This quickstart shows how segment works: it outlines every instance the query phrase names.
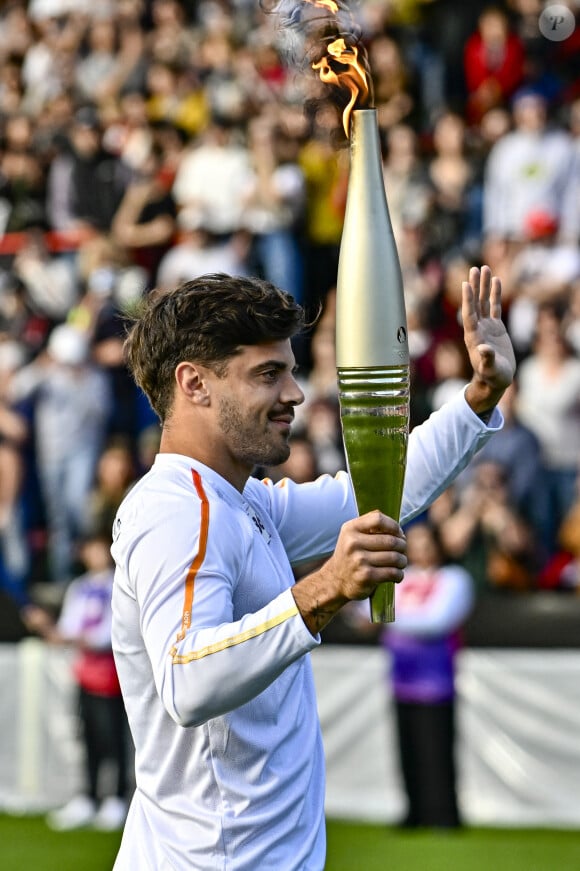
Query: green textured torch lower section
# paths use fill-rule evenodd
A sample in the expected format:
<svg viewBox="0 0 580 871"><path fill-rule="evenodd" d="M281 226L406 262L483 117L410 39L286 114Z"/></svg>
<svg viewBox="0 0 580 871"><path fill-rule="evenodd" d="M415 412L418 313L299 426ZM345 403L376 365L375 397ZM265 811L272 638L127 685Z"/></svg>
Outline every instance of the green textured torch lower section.
<svg viewBox="0 0 580 871"><path fill-rule="evenodd" d="M399 521L406 464L409 418L409 366L362 369L338 368L338 377L341 418L345 451L358 509L360 515L378 508L385 514ZM394 584L386 583L379 586L371 598L371 620L376 623L392 622L395 618L394 597Z"/></svg>

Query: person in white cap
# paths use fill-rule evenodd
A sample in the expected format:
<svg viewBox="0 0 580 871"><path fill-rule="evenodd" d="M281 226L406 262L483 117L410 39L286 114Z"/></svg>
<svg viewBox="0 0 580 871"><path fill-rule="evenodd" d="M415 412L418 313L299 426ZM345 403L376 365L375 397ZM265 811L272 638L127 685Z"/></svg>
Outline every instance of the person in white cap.
<svg viewBox="0 0 580 871"><path fill-rule="evenodd" d="M56 582L70 581L72 570L72 548L76 536L81 533L80 521L86 514L85 507L105 433L110 409L110 391L105 374L90 362L88 336L68 323L53 328L46 350L31 363L15 374L11 386L11 396L14 401L30 400L34 411L35 457L46 515L50 577Z"/></svg>

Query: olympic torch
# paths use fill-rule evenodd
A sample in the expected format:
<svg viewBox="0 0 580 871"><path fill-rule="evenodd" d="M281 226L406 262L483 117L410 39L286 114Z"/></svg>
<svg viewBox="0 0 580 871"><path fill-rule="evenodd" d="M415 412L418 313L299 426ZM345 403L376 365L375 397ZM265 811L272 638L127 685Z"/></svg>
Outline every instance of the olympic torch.
<svg viewBox="0 0 580 871"><path fill-rule="evenodd" d="M336 308L336 361L342 429L347 462L359 513L377 509L399 520L406 465L409 422L409 358L402 275L385 193L377 115L372 98L372 80L364 47L349 24L348 18L329 28L320 44L320 58L312 66L324 84L350 98L343 112L344 131L350 143L350 170L338 268ZM394 584L386 583L379 586L371 598L371 620L377 623L394 621ZM344 10L340 0L311 0L317 7L324 6L331 17Z"/></svg>
<svg viewBox="0 0 580 871"><path fill-rule="evenodd" d="M377 509L399 520L405 472L409 423L409 359L402 276L385 193L376 109L353 110L350 120L350 168L344 224L339 257L336 308L336 360L344 447L359 514ZM376 623L395 620L394 583L384 583L379 586L371 598L371 620Z"/></svg>

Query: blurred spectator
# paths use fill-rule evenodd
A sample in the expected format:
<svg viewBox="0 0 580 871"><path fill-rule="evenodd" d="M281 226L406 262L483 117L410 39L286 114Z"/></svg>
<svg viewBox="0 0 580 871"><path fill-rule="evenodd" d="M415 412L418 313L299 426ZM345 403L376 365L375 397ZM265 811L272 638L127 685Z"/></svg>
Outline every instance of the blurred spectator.
<svg viewBox="0 0 580 871"><path fill-rule="evenodd" d="M229 235L240 230L243 224L244 188L250 169L250 160L247 148L237 140L234 129L227 119L216 116L204 133L183 156L173 187L173 194L181 212L196 214L202 212L208 229L215 234Z"/></svg>
<svg viewBox="0 0 580 871"><path fill-rule="evenodd" d="M580 278L570 286L567 301L562 324L565 338L569 345L575 352L576 356L580 358Z"/></svg>
<svg viewBox="0 0 580 871"><path fill-rule="evenodd" d="M469 266L466 254L456 247L448 251L441 264L443 271L440 296L436 305L432 307L432 325L437 343L443 339L450 339L457 341L461 339L462 322L461 317L461 291L463 278L468 272Z"/></svg>
<svg viewBox="0 0 580 871"><path fill-rule="evenodd" d="M346 468L346 460L341 438L340 413L338 397L321 396L310 401L306 410L305 433L312 447L319 473L334 475L340 470Z"/></svg>
<svg viewBox="0 0 580 871"><path fill-rule="evenodd" d="M0 67L0 110L4 115L9 115L21 108L23 102L22 71L22 58L13 55L4 60Z"/></svg>
<svg viewBox="0 0 580 871"><path fill-rule="evenodd" d="M498 107L487 111L476 128L471 128L470 133L472 143L477 142L479 147L479 152L482 163L485 163L493 146L512 129L512 115L508 108L502 108Z"/></svg>
<svg viewBox="0 0 580 871"><path fill-rule="evenodd" d="M143 167L149 157L154 139L152 130L148 121L145 97L140 90L128 90L121 95L117 104L113 104L115 108L114 117L109 120L103 135L103 146L106 151L118 156L131 171L138 173Z"/></svg>
<svg viewBox="0 0 580 871"><path fill-rule="evenodd" d="M89 362L88 338L74 327L63 323L52 330L46 351L14 375L11 384L12 401L30 400L34 410L35 453L47 520L50 576L55 582L64 583L70 580L73 566L74 540L82 531L85 508L103 441L110 404L110 396L105 374Z"/></svg>
<svg viewBox="0 0 580 871"><path fill-rule="evenodd" d="M288 292L299 302L303 302L303 265L299 237L303 222L305 203L305 182L303 173L298 163L298 142L289 135L288 131L264 114L252 120L249 126L249 144L252 166L245 194L245 209L244 224L254 237L254 261L260 273L269 281Z"/></svg>
<svg viewBox="0 0 580 871"><path fill-rule="evenodd" d="M438 252L444 253L454 246L477 246L481 240L482 226L481 201L482 193L474 163L467 155L466 123L457 113L445 112L436 120L433 129L433 154L428 165L428 176L432 189L432 201L429 217L429 240Z"/></svg>
<svg viewBox="0 0 580 871"><path fill-rule="evenodd" d="M29 436L29 422L10 401L10 383L15 373L25 362L26 357L24 347L16 341L8 339L0 343L0 588L7 592L19 607L27 602L27 575L30 564L30 558L26 536L23 499L23 486L26 473L23 445Z"/></svg>
<svg viewBox="0 0 580 871"><path fill-rule="evenodd" d="M310 342L311 365L305 375L299 375L298 379L305 396L305 402L295 409L297 425L301 425L307 416L310 403L319 399L329 399L335 401L338 397L338 392L335 345L335 311L336 291L333 287L327 295L322 312L315 326ZM295 348L297 358L300 354L299 348Z"/></svg>
<svg viewBox="0 0 580 871"><path fill-rule="evenodd" d="M111 600L113 581L113 571L109 537L93 534L82 539L78 546L79 558L86 571L67 586L58 621L55 625L46 611L31 605L23 610L22 616L29 629L45 637L49 643L72 646L77 651L73 666L74 678L78 688L78 709L82 730L85 783L83 792L73 798L63 807L48 814L47 823L53 830L66 831L90 825L99 830L114 830L122 828L128 807L128 727L111 646ZM112 761L115 767L115 784L105 784L105 765Z"/></svg>
<svg viewBox="0 0 580 871"><path fill-rule="evenodd" d="M507 260L509 253L509 243L503 237L484 235L483 229L484 215L484 184L485 174L490 153L494 146L512 130L512 116L508 109L498 107L487 111L477 126L472 126L467 133L470 157L474 171L474 198L479 198L478 212L480 231L479 247L482 261L488 263L494 274L504 275L511 264L511 258ZM509 283L502 288L504 293L510 294L510 288Z"/></svg>
<svg viewBox="0 0 580 871"><path fill-rule="evenodd" d="M114 19L107 17L96 17L89 22L86 37L86 48L82 56L77 63L75 69L75 86L81 101L96 104L100 102L104 95L111 90L111 83L115 76L120 59L117 50L117 33Z"/></svg>
<svg viewBox="0 0 580 871"><path fill-rule="evenodd" d="M28 296L35 308L55 323L65 319L69 310L77 301L79 293L78 277L70 258L54 256L48 249L46 242L45 227L36 225L29 227L25 233L23 243L12 264L13 275L22 282Z"/></svg>
<svg viewBox="0 0 580 871"><path fill-rule="evenodd" d="M406 302L407 325L410 361L410 377L413 388L410 397L410 424L411 428L425 420L431 412L430 391L434 383L434 369L433 356L436 343L429 317L429 307L426 301L411 296Z"/></svg>
<svg viewBox="0 0 580 871"><path fill-rule="evenodd" d="M204 30L196 60L199 66L211 115L225 119L232 125L241 126L264 94L264 87L257 81L256 68L254 63L250 74L246 65L247 51L236 49L230 23L229 27L212 27Z"/></svg>
<svg viewBox="0 0 580 871"><path fill-rule="evenodd" d="M562 208L561 226L559 234L562 242L566 244L577 245L580 241L580 95L568 107L567 117L569 129L572 136L574 153L571 173L564 196L564 201Z"/></svg>
<svg viewBox="0 0 580 871"><path fill-rule="evenodd" d="M468 384L470 371L469 360L463 344L451 339L443 339L435 345L433 353L433 363L435 384L430 392L430 403L432 411L436 411L445 403L450 400Z"/></svg>
<svg viewBox="0 0 580 871"><path fill-rule="evenodd" d="M73 89L77 54L84 34L83 17L79 15L72 15L69 7L60 12L47 10L47 14L34 15L34 4L29 11L33 22L33 38L22 60L21 80L24 90L21 106L34 114L40 111L47 101L53 99L57 94Z"/></svg>
<svg viewBox="0 0 580 871"><path fill-rule="evenodd" d="M400 47L394 39L385 34L379 34L371 42L369 48L369 62L374 86L375 104L377 108L379 127L384 131L405 120L409 120L411 113L415 107L415 101L410 88L410 74Z"/></svg>
<svg viewBox="0 0 580 871"><path fill-rule="evenodd" d="M457 828L461 823L457 797L455 750L455 657L461 645L460 631L471 611L474 599L473 582L467 571L458 565L446 564L434 529L425 522L417 521L406 529L408 561L404 582L395 588L396 621L383 627L382 642L389 656L390 679L395 703L399 755L408 807L403 827Z"/></svg>
<svg viewBox="0 0 580 871"><path fill-rule="evenodd" d="M0 213L0 218L5 232L15 232L22 231L33 225L41 225L46 223L45 206L45 192L43 168L40 158L33 148L32 135L32 125L25 115L15 115L8 118L5 124L3 149L0 158L0 198L2 206Z"/></svg>
<svg viewBox="0 0 580 871"><path fill-rule="evenodd" d="M118 0L114 5L114 13L117 26L118 42L117 62L113 74L109 76L106 87L101 91L101 99L122 100L123 95L137 91L144 92L146 83L146 73L149 60L146 42L146 34L142 26L142 20L145 9L144 0Z"/></svg>
<svg viewBox="0 0 580 871"><path fill-rule="evenodd" d="M468 95L467 102L467 118L470 123L478 122L489 109L504 105L523 81L524 73L524 46L519 36L511 31L508 17L505 11L499 6L490 5L479 14L477 30L470 36L465 45L464 56L464 68Z"/></svg>
<svg viewBox="0 0 580 871"><path fill-rule="evenodd" d="M399 123L391 127L386 134L386 146L383 164L383 175L393 231L397 243L402 244L403 226L410 221L423 220L427 215L431 200L431 192L429 188L427 172L419 152L419 137L409 124ZM402 270L409 266L403 259ZM407 280L404 287L408 288Z"/></svg>
<svg viewBox="0 0 580 871"><path fill-rule="evenodd" d="M517 242L525 240L525 222L532 209L545 209L559 221L564 197L572 170L574 150L571 137L567 131L548 125L546 99L539 93L530 88L522 88L513 97L513 116L515 129L504 136L492 147L486 167L484 190L484 232L490 236Z"/></svg>
<svg viewBox="0 0 580 871"><path fill-rule="evenodd" d="M79 248L79 272L84 283L85 291L77 306L70 312L68 322L77 326L85 333L89 341L92 359L105 379L110 398L105 417L105 434L109 436L119 434L134 441L143 422L139 413L139 392L126 367L123 348L126 329L126 316L139 301L147 284L147 274L139 267L128 264L124 251L109 236L97 236Z"/></svg>
<svg viewBox="0 0 580 871"><path fill-rule="evenodd" d="M35 117L32 146L39 156L42 162L44 189L43 214L48 223L46 193L46 182L51 163L66 145L68 135L76 109L75 103L72 93L62 92L46 100L42 108Z"/></svg>
<svg viewBox="0 0 580 871"><path fill-rule="evenodd" d="M569 286L580 277L580 250L577 245L558 241L559 224L555 216L544 210L534 210L527 215L524 228L526 243L513 258L511 270L507 278L512 287L513 299L509 309L508 322L510 334L517 352L526 354L531 351L538 313L538 306L544 303L558 303L565 299Z"/></svg>
<svg viewBox="0 0 580 871"><path fill-rule="evenodd" d="M9 338L17 340L21 343L25 350L27 358L35 355L44 345L49 332L53 325L49 316L41 309L30 295L26 286L12 271L2 271L0 275L0 335L4 338Z"/></svg>
<svg viewBox="0 0 580 871"><path fill-rule="evenodd" d="M516 409L521 422L534 432L540 443L542 451L541 482L535 502L536 520L543 541L549 552L555 547L558 528L573 502L580 449L580 360L573 353L564 336L560 314L554 306L545 303L539 310L533 352L519 366L519 392Z"/></svg>
<svg viewBox="0 0 580 871"><path fill-rule="evenodd" d="M171 192L162 175L162 153L159 146L153 145L147 159L143 160L139 171L129 184L112 221L111 232L117 243L127 249L133 263L141 267L146 273L149 287L153 287L156 281L158 267L163 257L170 248L175 235L177 208Z"/></svg>
<svg viewBox="0 0 580 871"><path fill-rule="evenodd" d="M303 435L295 434L290 441L290 455L284 463L277 466L263 470L265 476L269 477L276 482L288 478L297 483L314 481L320 473L318 468L316 454L310 439Z"/></svg>
<svg viewBox="0 0 580 871"><path fill-rule="evenodd" d="M452 109L462 111L467 97L463 59L465 43L476 28L479 15L484 8L489 5L489 0L472 0L468 3L459 3L455 0L437 0L436 4L432 2L425 3L422 11L423 29L427 43L436 56L443 69L443 104Z"/></svg>
<svg viewBox="0 0 580 871"><path fill-rule="evenodd" d="M116 156L106 151L102 145L102 128L98 113L94 108L85 105L76 112L71 128L67 147L54 160L49 171L47 183L47 210L50 223L53 229L91 232L96 230L107 231L121 200L129 178L129 171Z"/></svg>
<svg viewBox="0 0 580 871"><path fill-rule="evenodd" d="M159 60L170 63L186 63L195 53L196 45L186 17L184 4L174 0L151 0L147 5L150 11L151 22L152 26L147 41L147 48L154 60Z"/></svg>
<svg viewBox="0 0 580 871"><path fill-rule="evenodd" d="M146 109L149 120L154 123L163 121L171 123L182 130L189 136L193 137L203 132L209 121L210 112L207 95L199 80L189 67L181 66L157 60L147 68L147 92Z"/></svg>
<svg viewBox="0 0 580 871"><path fill-rule="evenodd" d="M117 510L126 493L137 477L137 468L131 442L120 437L111 439L105 446L97 462L95 480L88 497L85 527L91 534L110 539Z"/></svg>
<svg viewBox="0 0 580 871"><path fill-rule="evenodd" d="M327 107L320 107L314 116L309 137L301 148L299 160L306 181L305 252L305 289L304 302L309 313L314 314L330 289L335 286L338 266L338 258L345 204L348 167L348 153L344 150L338 152L332 138L337 124L336 111Z"/></svg>
<svg viewBox="0 0 580 871"><path fill-rule="evenodd" d="M250 44L245 47L237 47L234 58L234 65L236 73L238 79L245 84L248 102L250 111L259 113L263 108L268 106L272 107L284 99L287 94L290 78L288 69L282 61L281 52L276 44L276 33L271 30L250 36Z"/></svg>
<svg viewBox="0 0 580 871"><path fill-rule="evenodd" d="M159 451L161 432L159 421L155 421L142 428L137 439L136 452L136 475L140 476L149 470L153 464L156 456Z"/></svg>
<svg viewBox="0 0 580 871"><path fill-rule="evenodd" d="M512 25L512 29L522 42L524 49L524 81L535 85L543 94L552 96L557 85L557 71L553 68L554 52L554 44L545 38L539 28L539 20L544 7L542 0L508 0L507 5Z"/></svg>
<svg viewBox="0 0 580 871"><path fill-rule="evenodd" d="M542 570L539 577L539 586L543 589L553 589L580 594L580 471L576 480L576 488L574 501L563 519L558 531L558 545L556 550Z"/></svg>
<svg viewBox="0 0 580 871"><path fill-rule="evenodd" d="M250 238L242 232L225 237L210 230L211 221L201 210L187 209L179 214L177 220L179 241L162 258L158 268L157 285L160 289L168 289L207 273L222 272L233 275L247 275Z"/></svg>
<svg viewBox="0 0 580 871"><path fill-rule="evenodd" d="M162 121L151 123L151 130L153 143L160 148L162 155L162 163L161 176L166 184L172 188L178 170L186 148L187 136L181 129L170 122Z"/></svg>
<svg viewBox="0 0 580 871"><path fill-rule="evenodd" d="M445 492L430 509L429 518L436 526L445 552L451 560L463 566L473 578L478 595L492 588L522 591L534 590L540 561L535 532L510 499L506 469L496 462L487 461L476 464L468 484L463 487L456 486Z"/></svg>
<svg viewBox="0 0 580 871"><path fill-rule="evenodd" d="M492 462L500 465L505 471L510 500L521 514L529 521L534 521L533 507L537 501L540 484L541 446L537 436L528 426L524 425L517 411L518 384L516 379L505 392L500 401L499 407L504 417L504 427L496 436L485 445L478 454L471 469L463 473L464 479L468 478L479 462Z"/></svg>
<svg viewBox="0 0 580 871"><path fill-rule="evenodd" d="M17 1L4 3L0 12L0 57L5 58L9 55L20 58L24 56L32 41L33 37L31 21L26 8L26 3Z"/></svg>

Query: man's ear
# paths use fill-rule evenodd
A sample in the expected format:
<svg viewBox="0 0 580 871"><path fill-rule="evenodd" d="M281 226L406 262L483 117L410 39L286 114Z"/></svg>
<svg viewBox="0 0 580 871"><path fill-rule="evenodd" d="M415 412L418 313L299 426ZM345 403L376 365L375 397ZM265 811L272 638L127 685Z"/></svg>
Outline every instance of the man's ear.
<svg viewBox="0 0 580 871"><path fill-rule="evenodd" d="M175 378L178 390L182 393L182 395L196 405L209 405L210 399L209 370L205 367L189 362L180 362L175 371Z"/></svg>

